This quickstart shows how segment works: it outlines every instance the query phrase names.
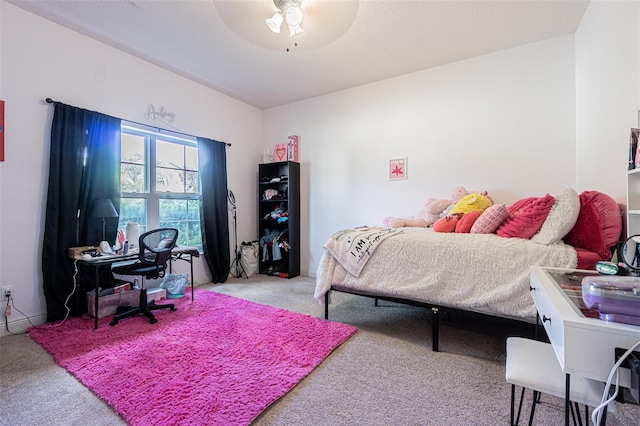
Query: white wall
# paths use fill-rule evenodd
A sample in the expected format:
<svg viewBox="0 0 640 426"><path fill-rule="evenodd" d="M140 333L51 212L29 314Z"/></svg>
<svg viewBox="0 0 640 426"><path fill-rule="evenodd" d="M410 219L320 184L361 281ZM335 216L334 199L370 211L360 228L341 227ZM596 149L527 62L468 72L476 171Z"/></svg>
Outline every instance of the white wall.
<svg viewBox="0 0 640 426"><path fill-rule="evenodd" d="M575 124L574 36L566 36L499 52L267 110L263 113L263 139L265 147L292 134L299 134L303 177L302 270L314 276L326 240L335 231L355 226L380 224L385 215L403 217L419 212L426 197L448 198L451 188L462 185L471 190L487 190L496 202L510 203L521 197L558 192L565 186L576 187ZM408 157L408 180L390 182L387 177L388 160L399 157Z"/></svg>
<svg viewBox="0 0 640 426"><path fill-rule="evenodd" d="M576 64L577 170L577 186L581 189L597 189L609 194L621 202L625 202L626 176L630 128L639 126L638 115L640 108L640 1L591 1L576 34Z"/></svg>
<svg viewBox="0 0 640 426"><path fill-rule="evenodd" d="M161 106L177 115L173 125L178 131L233 143L227 151L228 161L229 187L235 192L238 205L239 240L253 240L256 234L255 205L256 164L262 160L261 137L261 111L212 90L24 11L4 2L0 2L0 24L2 73L0 79L0 98L6 101L5 125L6 160L0 167L0 286L14 285L15 305L37 323L45 319L45 303L42 289L41 256L48 173L49 134L53 108L43 101L48 97L72 105L138 122L149 123L143 115L148 105ZM27 323L15 310L8 324L13 331L26 327ZM208 271L199 261L195 268L196 281L206 281ZM179 262L179 268L186 270L187 263Z"/></svg>
<svg viewBox="0 0 640 426"><path fill-rule="evenodd" d="M16 305L36 321L44 318L40 257L48 165L48 133L52 109L42 101L47 97L142 123L147 104L161 105L177 114L175 126L184 132L234 143L228 151L230 187L238 200L239 241L256 239L256 164L262 160L262 148L286 141L288 134L300 135L302 171L302 274L314 275L326 239L337 230L353 226L380 223L384 215L404 216L416 213L427 197L447 198L452 187L462 185L474 190L488 190L497 202L509 203L521 197L557 192L565 186L602 190L623 203L629 127L636 126L640 95L639 30L640 2L591 2L577 34L515 48L260 112L253 108L9 5L0 0L0 99L6 100L6 161L0 164L0 286L15 285ZM389 158L409 157L409 180L388 182L386 172ZM11 316L10 326L17 330L26 322L16 323L18 316Z"/></svg>

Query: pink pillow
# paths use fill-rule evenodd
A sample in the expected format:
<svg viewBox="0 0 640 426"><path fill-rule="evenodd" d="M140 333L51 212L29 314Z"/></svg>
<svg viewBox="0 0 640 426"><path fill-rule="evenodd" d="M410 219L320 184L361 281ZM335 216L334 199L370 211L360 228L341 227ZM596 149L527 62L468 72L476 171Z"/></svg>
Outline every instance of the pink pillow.
<svg viewBox="0 0 640 426"><path fill-rule="evenodd" d="M455 231L456 226L458 222L458 218L455 216L447 216L437 220L433 225L433 230L436 232L441 232L450 233Z"/></svg>
<svg viewBox="0 0 640 426"><path fill-rule="evenodd" d="M509 211L505 204L494 204L486 209L474 223L470 231L471 233L480 234L490 234L495 232L498 228L509 216Z"/></svg>
<svg viewBox="0 0 640 426"><path fill-rule="evenodd" d="M532 197L517 201L509 208L510 216L498 229L496 233L501 237L529 239L539 231L542 226L555 202L554 196L547 194L543 197Z"/></svg>
<svg viewBox="0 0 640 426"><path fill-rule="evenodd" d="M610 260L612 256L611 249L621 237L622 227L622 215L618 203L608 195L597 191L584 191L580 196L580 211L575 226L564 238L564 242L575 247L585 249L599 254L602 260Z"/></svg>
<svg viewBox="0 0 640 426"><path fill-rule="evenodd" d="M510 214L513 214L518 211L527 206L538 199L540 197L527 197L529 198L524 198L517 201L510 206L509 209Z"/></svg>
<svg viewBox="0 0 640 426"><path fill-rule="evenodd" d="M580 199L578 194L573 188L565 188L560 194L554 197L556 201L545 221L539 231L530 240L544 245L554 244L562 240L575 225L580 211Z"/></svg>
<svg viewBox="0 0 640 426"><path fill-rule="evenodd" d="M479 217L481 213L478 211L471 211L468 213L464 214L464 216L460 219L456 225L455 230L456 233L469 233L472 227L475 222Z"/></svg>

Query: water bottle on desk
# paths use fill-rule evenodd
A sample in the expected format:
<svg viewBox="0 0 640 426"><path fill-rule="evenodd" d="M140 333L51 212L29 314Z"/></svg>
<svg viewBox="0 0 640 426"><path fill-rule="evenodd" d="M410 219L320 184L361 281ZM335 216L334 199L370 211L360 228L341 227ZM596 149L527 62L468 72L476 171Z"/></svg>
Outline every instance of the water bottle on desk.
<svg viewBox="0 0 640 426"><path fill-rule="evenodd" d="M129 252L129 241L127 240L124 241L123 251L123 255L127 255Z"/></svg>

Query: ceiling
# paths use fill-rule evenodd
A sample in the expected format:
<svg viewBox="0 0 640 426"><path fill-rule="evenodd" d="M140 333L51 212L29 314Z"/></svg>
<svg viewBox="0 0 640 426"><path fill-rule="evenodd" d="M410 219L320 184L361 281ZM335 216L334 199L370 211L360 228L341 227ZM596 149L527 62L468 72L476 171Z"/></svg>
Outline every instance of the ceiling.
<svg viewBox="0 0 640 426"><path fill-rule="evenodd" d="M574 33L577 29L589 0L501 0L495 1L473 0L305 0L310 10L303 23L304 33L289 39L286 29L279 34L272 33L264 23L277 10L272 0L154 1L142 0L7 0L12 4L151 62L260 109L277 106L533 42Z"/></svg>

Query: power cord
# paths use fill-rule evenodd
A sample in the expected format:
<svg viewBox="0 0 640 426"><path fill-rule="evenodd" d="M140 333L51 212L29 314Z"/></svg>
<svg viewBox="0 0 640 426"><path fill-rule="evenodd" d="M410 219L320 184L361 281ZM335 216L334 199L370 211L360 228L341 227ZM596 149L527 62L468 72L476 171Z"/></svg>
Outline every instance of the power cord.
<svg viewBox="0 0 640 426"><path fill-rule="evenodd" d="M619 358L610 371L604 390L600 405L593 410L591 417L592 421L595 426L599 426L601 424L604 408L606 407L617 397L619 388L618 382L619 380L619 368L627 357L640 345L640 341L638 341ZM608 398L607 398L613 377L614 373L616 375L615 392Z"/></svg>
<svg viewBox="0 0 640 426"><path fill-rule="evenodd" d="M11 314L12 307L18 312L24 316L29 322L32 327L35 326L30 320L29 317L17 308L15 306L13 296L10 294L8 295L4 313L5 317L5 325L6 331L10 334L15 335L26 334L24 333L14 333L9 330L8 322L8 318ZM68 305L70 299L75 293L77 285L78 265L77 266L78 260L77 258L74 262L73 287L71 292L65 300L64 305L66 313L63 319L58 323L52 325L53 327L57 327L63 324L68 318L70 314L70 309Z"/></svg>
<svg viewBox="0 0 640 426"><path fill-rule="evenodd" d="M5 314L4 312L5 318L8 318L11 314L11 307L10 303L11 295L8 291L7 294L7 302L5 308Z"/></svg>
<svg viewBox="0 0 640 426"><path fill-rule="evenodd" d="M5 307L5 327L7 332L12 335L19 335L26 334L26 331L21 333L15 333L10 330L8 324L8 318L11 314L13 308L14 309L27 319L27 320L32 327L36 326L31 322L29 317L25 313L18 309L15 305L14 299L12 294L8 294L7 301Z"/></svg>
<svg viewBox="0 0 640 426"><path fill-rule="evenodd" d="M66 311L64 318L58 323L52 325L53 327L57 327L62 325L68 318L70 313L70 309L68 303L71 298L75 293L77 285L78 265L77 267L78 259L75 259L74 262L73 286L71 293L66 298L64 303L64 307Z"/></svg>
<svg viewBox="0 0 640 426"><path fill-rule="evenodd" d="M9 294L6 299L7 300L4 313L5 317L5 324L6 330L8 333L13 334L9 329L8 324L8 317L10 316L11 312L11 304L10 306L11 295Z"/></svg>

